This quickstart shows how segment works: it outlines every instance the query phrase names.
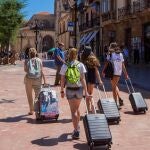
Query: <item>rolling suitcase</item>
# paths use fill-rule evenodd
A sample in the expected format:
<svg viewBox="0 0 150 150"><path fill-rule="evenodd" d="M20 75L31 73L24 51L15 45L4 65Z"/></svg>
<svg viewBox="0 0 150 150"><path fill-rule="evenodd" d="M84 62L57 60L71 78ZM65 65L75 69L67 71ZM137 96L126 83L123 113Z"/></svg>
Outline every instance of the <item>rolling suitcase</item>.
<svg viewBox="0 0 150 150"><path fill-rule="evenodd" d="M98 107L101 112L105 114L106 118L109 123L115 123L119 124L119 121L121 121L120 114L116 103L114 99L112 98L108 98L107 93L106 93L104 85L103 84L103 89L105 94L105 98L102 98L101 93L100 95L100 91L98 87L97 85L97 87L100 99L97 104L98 104Z"/></svg>
<svg viewBox="0 0 150 150"><path fill-rule="evenodd" d="M39 110L40 111L36 112L36 119L39 120L50 120L54 119L57 120L59 116L58 100L58 98L55 90L52 90L49 84L45 85L42 85L41 92L40 91L38 102Z"/></svg>
<svg viewBox="0 0 150 150"><path fill-rule="evenodd" d="M103 146L108 150L111 148L112 140L112 136L107 122L106 118L104 114L96 114L95 106L94 109L95 114L88 114L88 112L87 105L86 108L87 113L83 119L83 122L86 136L88 145L89 145L89 149L91 150L96 147L100 147ZM87 104L86 103L84 99L85 105Z"/></svg>
<svg viewBox="0 0 150 150"><path fill-rule="evenodd" d="M148 107L145 100L140 92L135 92L135 90L131 81L131 79L128 79L132 89L132 93L131 90L127 81L128 80L125 80L127 87L127 88L129 92L129 98L132 108L135 113L139 113L142 112L146 113L146 112L148 109Z"/></svg>

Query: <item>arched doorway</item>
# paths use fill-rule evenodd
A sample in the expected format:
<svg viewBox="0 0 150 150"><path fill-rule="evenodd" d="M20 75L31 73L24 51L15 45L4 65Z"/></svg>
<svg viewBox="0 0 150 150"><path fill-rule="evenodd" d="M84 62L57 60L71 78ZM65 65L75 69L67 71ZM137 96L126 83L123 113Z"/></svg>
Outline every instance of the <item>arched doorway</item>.
<svg viewBox="0 0 150 150"><path fill-rule="evenodd" d="M53 38L49 35L47 35L43 38L42 43L42 52L46 52L50 49L54 47L54 42Z"/></svg>

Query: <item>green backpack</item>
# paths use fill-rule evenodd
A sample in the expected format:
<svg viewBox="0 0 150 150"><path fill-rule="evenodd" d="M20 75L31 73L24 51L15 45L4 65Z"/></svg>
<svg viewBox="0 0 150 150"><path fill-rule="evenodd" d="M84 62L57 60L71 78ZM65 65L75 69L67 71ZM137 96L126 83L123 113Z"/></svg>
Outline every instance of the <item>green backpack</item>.
<svg viewBox="0 0 150 150"><path fill-rule="evenodd" d="M80 82L80 72L77 66L79 64L78 60L77 63L76 63L72 65L68 63L67 66L68 67L66 73L66 78L67 82L69 82L71 84L76 84L79 80Z"/></svg>

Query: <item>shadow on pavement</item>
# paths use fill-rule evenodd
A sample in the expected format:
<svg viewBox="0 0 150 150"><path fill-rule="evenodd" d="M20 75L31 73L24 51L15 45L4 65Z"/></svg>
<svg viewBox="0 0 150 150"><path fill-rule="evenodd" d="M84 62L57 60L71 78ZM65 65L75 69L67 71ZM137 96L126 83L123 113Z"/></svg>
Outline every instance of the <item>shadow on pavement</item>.
<svg viewBox="0 0 150 150"><path fill-rule="evenodd" d="M58 145L59 142L63 142L72 141L72 139L68 139L68 136L72 134L70 133L65 133L63 134L57 138L52 138L48 136L47 137L43 137L39 139L31 141L32 144L35 144L41 146L53 146Z"/></svg>
<svg viewBox="0 0 150 150"><path fill-rule="evenodd" d="M125 114L132 115L144 115L147 114L143 112L137 113L136 113L132 111L128 111L124 112Z"/></svg>
<svg viewBox="0 0 150 150"><path fill-rule="evenodd" d="M26 117L30 115L21 115L19 116L13 117L9 117L1 119L0 118L0 122L9 122L7 123L19 122L23 120L26 120L28 122L26 123L37 124L36 120L31 118Z"/></svg>
<svg viewBox="0 0 150 150"><path fill-rule="evenodd" d="M7 103L14 103L15 100L2 99L0 100L0 104Z"/></svg>
<svg viewBox="0 0 150 150"><path fill-rule="evenodd" d="M36 121L36 124L43 124L52 123L50 124L55 123L60 123L64 124L72 122L72 120L70 119L63 119L59 120L59 118L57 121L54 119L50 120L45 120L41 121L41 120Z"/></svg>
<svg viewBox="0 0 150 150"><path fill-rule="evenodd" d="M78 143L74 145L73 144L74 149L83 150L88 150L88 146L87 143L83 143L83 144Z"/></svg>

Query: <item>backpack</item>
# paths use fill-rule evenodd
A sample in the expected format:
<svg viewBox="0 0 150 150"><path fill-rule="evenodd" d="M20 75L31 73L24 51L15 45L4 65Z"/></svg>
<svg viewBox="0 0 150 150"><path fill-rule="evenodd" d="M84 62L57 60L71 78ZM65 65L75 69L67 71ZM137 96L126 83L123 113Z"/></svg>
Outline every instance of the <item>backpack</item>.
<svg viewBox="0 0 150 150"><path fill-rule="evenodd" d="M74 63L76 64L72 64L72 65L68 63L67 66L68 67L66 73L66 79L68 83L73 84L78 84L78 83L80 80L80 72L78 67L77 67L79 63L78 61L76 62Z"/></svg>
<svg viewBox="0 0 150 150"><path fill-rule="evenodd" d="M29 61L27 63L28 72L27 75L29 78L34 78L35 79L41 77L41 66L40 61L36 58L34 59L29 59Z"/></svg>

